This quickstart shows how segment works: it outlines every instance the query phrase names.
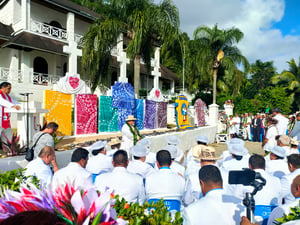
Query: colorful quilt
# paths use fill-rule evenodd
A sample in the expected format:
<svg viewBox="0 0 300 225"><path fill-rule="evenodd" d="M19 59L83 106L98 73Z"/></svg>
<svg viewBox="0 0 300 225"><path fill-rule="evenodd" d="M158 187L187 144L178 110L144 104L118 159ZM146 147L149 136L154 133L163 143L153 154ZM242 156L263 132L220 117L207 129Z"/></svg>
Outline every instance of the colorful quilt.
<svg viewBox="0 0 300 225"><path fill-rule="evenodd" d="M76 134L86 134L97 133L97 99L97 95L91 94L79 94L77 95L76 96L75 103L75 107L76 125L75 123L76 129Z"/></svg>
<svg viewBox="0 0 300 225"><path fill-rule="evenodd" d="M158 128L166 128L167 126L167 103L165 102L158 102L157 105L157 124Z"/></svg>
<svg viewBox="0 0 300 225"><path fill-rule="evenodd" d="M116 82L112 87L112 107L117 108L135 109L135 103L134 90L133 86L129 83Z"/></svg>
<svg viewBox="0 0 300 225"><path fill-rule="evenodd" d="M156 102L151 100L145 100L145 110L144 123L144 127L150 129L155 129L156 127Z"/></svg>
<svg viewBox="0 0 300 225"><path fill-rule="evenodd" d="M50 90L45 90L44 93L44 108L50 110L45 115L45 119L47 123L51 122L55 122L59 125L58 132L59 135L72 135L72 95Z"/></svg>
<svg viewBox="0 0 300 225"><path fill-rule="evenodd" d="M205 126L205 107L206 107L204 102L201 99L197 99L194 106L195 106L196 113L197 119L197 125L200 126Z"/></svg>
<svg viewBox="0 0 300 225"><path fill-rule="evenodd" d="M141 130L145 127L143 126L144 112L144 100L142 99L135 99L136 106L135 115L134 115L137 119L135 125L139 128L137 129Z"/></svg>
<svg viewBox="0 0 300 225"><path fill-rule="evenodd" d="M99 105L99 122L98 124L99 132L109 132L118 131L118 116L117 109L112 107L112 97L108 96L100 96Z"/></svg>
<svg viewBox="0 0 300 225"><path fill-rule="evenodd" d="M128 116L129 115L135 115L135 113L134 109L118 108L118 124L119 130L121 130L123 125L125 124L126 120L126 119Z"/></svg>

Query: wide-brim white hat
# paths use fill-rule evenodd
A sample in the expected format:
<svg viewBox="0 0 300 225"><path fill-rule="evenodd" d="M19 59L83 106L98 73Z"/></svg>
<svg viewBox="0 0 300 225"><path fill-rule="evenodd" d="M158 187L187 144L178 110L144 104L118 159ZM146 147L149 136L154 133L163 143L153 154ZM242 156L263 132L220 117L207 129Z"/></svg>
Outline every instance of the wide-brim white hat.
<svg viewBox="0 0 300 225"><path fill-rule="evenodd" d="M94 143L93 143L89 150L91 151L95 150L99 150L105 147L107 143L107 141L98 141Z"/></svg>
<svg viewBox="0 0 300 225"><path fill-rule="evenodd" d="M134 156L138 157L142 157L147 155L149 154L149 150L143 145L139 144L141 145L136 145L130 148L130 153Z"/></svg>
<svg viewBox="0 0 300 225"><path fill-rule="evenodd" d="M110 146L116 145L121 143L121 140L118 138L112 138L107 144Z"/></svg>
<svg viewBox="0 0 300 225"><path fill-rule="evenodd" d="M180 143L180 139L176 136L174 135L170 135L169 137L168 135L166 139L168 144L174 145L178 145Z"/></svg>
<svg viewBox="0 0 300 225"><path fill-rule="evenodd" d="M275 146L269 151L276 155L280 157L283 157L283 159L286 155L286 150L283 148L279 146Z"/></svg>
<svg viewBox="0 0 300 225"><path fill-rule="evenodd" d="M235 144L244 146L245 143L242 139L238 138L234 138L230 139L230 140L226 142L228 148L229 150L229 146L232 145L237 145Z"/></svg>
<svg viewBox="0 0 300 225"><path fill-rule="evenodd" d="M204 135L200 135L196 137L196 141L197 141L208 144L209 142L208 138L206 138L208 137Z"/></svg>
<svg viewBox="0 0 300 225"><path fill-rule="evenodd" d="M144 146L148 148L150 148L151 144L151 141L147 138L143 138L136 143Z"/></svg>
<svg viewBox="0 0 300 225"><path fill-rule="evenodd" d="M165 150L169 151L172 159L174 159L180 156L180 151L177 146L173 145L168 145L164 147L163 150Z"/></svg>
<svg viewBox="0 0 300 225"><path fill-rule="evenodd" d="M128 118L127 116L126 121L131 121L138 120L132 115L128 115Z"/></svg>
<svg viewBox="0 0 300 225"><path fill-rule="evenodd" d="M247 154L248 153L248 149L247 149L242 145L244 144L232 144L228 146L228 149L230 153L238 156L243 156Z"/></svg>

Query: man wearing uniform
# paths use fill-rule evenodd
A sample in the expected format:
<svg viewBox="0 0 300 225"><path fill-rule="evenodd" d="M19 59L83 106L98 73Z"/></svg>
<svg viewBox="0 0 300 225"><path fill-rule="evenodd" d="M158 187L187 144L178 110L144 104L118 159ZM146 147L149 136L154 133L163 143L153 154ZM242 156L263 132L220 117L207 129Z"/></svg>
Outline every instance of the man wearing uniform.
<svg viewBox="0 0 300 225"><path fill-rule="evenodd" d="M93 185L92 180L92 174L90 173L85 169L89 158L88 157L89 153L86 149L82 148L77 148L72 154L71 158L71 162L65 167L61 169L60 169L55 173L54 174L52 184L53 191L54 190L59 187L64 188L67 182L69 185L73 185L75 189L81 188L85 188L86 189L91 186Z"/></svg>
<svg viewBox="0 0 300 225"><path fill-rule="evenodd" d="M286 155L286 153L285 149L279 146L274 146L274 147L270 149L270 160L267 160L266 167L267 174L268 173L280 179L284 176L290 173L288 166L288 165L285 159Z"/></svg>
<svg viewBox="0 0 300 225"><path fill-rule="evenodd" d="M128 115L126 122L123 126L121 130L122 134L122 140L121 149L127 150L126 151L128 154L130 149L130 148L136 144L142 137L140 134L138 129L135 125L136 117L135 119L133 115Z"/></svg>
<svg viewBox="0 0 300 225"><path fill-rule="evenodd" d="M180 151L177 146L171 145L167 145L167 146L162 149L164 150L166 150L170 153L172 162L170 166L170 169L174 172L175 172L181 176L184 177L185 173L185 169L184 166L183 166L176 161L175 162L176 157L178 157L180 153L178 152Z"/></svg>
<svg viewBox="0 0 300 225"><path fill-rule="evenodd" d="M115 194L118 194L126 200L126 201L136 203L143 204L145 200L145 191L142 177L138 175L131 173L127 171L127 167L129 162L127 153L123 150L118 150L113 156L113 164L114 168L112 172L102 174L96 177L95 183L95 187L101 192L106 191L107 187L114 191Z"/></svg>
<svg viewBox="0 0 300 225"><path fill-rule="evenodd" d="M241 218L246 212L245 207L241 204L241 200L233 196L228 195L224 194L223 189L223 183L220 171L216 166L212 165L206 165L200 169L199 174L199 179L202 192L204 197L193 203L184 209L183 214L183 225L194 225L198 224L213 225L225 225L240 224Z"/></svg>
<svg viewBox="0 0 300 225"><path fill-rule="evenodd" d="M171 161L171 157L170 153L166 150L160 150L157 154L156 159L157 157L157 165L160 170L152 174L146 178L145 186L147 199L162 199L177 200L181 201L184 193L185 182L183 178L174 172L170 169Z"/></svg>

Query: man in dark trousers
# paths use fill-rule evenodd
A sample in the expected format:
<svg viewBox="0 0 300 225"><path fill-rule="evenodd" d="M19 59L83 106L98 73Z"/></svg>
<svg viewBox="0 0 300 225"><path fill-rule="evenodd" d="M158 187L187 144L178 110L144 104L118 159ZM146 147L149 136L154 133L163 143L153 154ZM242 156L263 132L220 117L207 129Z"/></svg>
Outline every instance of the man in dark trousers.
<svg viewBox="0 0 300 225"><path fill-rule="evenodd" d="M252 120L253 136L253 141L256 142L260 142L260 137L261 123L261 119L256 115L258 114L255 114L253 119Z"/></svg>

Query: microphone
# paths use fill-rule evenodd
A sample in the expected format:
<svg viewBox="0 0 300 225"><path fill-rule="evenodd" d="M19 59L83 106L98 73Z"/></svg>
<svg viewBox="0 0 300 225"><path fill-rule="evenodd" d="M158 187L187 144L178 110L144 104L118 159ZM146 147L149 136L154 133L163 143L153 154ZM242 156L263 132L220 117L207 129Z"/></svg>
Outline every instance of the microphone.
<svg viewBox="0 0 300 225"><path fill-rule="evenodd" d="M27 96L31 94L34 94L32 93L18 93L23 96Z"/></svg>

